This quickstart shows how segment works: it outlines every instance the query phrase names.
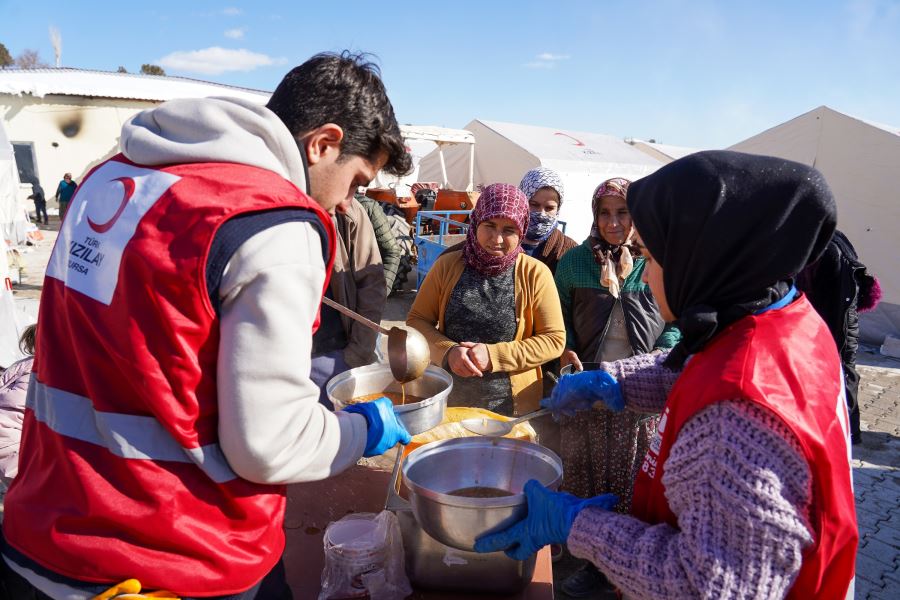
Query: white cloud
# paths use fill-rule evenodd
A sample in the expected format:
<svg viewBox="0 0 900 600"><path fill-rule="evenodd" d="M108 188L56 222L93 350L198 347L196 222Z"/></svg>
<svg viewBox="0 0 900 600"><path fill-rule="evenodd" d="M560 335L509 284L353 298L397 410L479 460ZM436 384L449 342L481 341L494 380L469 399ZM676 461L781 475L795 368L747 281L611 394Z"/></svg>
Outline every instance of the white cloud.
<svg viewBox="0 0 900 600"><path fill-rule="evenodd" d="M537 55L534 60L526 63L522 66L532 69L551 69L555 68L559 61L570 59L570 55L564 54L556 54L545 52Z"/></svg>
<svg viewBox="0 0 900 600"><path fill-rule="evenodd" d="M189 51L179 51L173 52L158 60L157 63L164 67L177 71L193 72L208 75L214 75L229 71L249 71L257 68L285 62L284 58L275 59L265 54L257 53L244 49L235 50L218 47L212 47L204 49Z"/></svg>
<svg viewBox="0 0 900 600"><path fill-rule="evenodd" d="M239 39L243 38L246 30L245 28L232 28L234 29L229 29L224 32L225 37L232 39Z"/></svg>
<svg viewBox="0 0 900 600"><path fill-rule="evenodd" d="M242 14L242 10L236 7L228 7L223 9L222 13L227 16L237 16Z"/></svg>

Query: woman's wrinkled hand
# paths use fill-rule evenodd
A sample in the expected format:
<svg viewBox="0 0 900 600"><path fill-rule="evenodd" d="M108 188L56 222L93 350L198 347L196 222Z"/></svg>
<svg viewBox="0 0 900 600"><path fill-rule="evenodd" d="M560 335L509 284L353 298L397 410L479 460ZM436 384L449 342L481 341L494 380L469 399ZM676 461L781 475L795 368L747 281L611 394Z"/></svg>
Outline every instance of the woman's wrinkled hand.
<svg viewBox="0 0 900 600"><path fill-rule="evenodd" d="M582 371L583 367L582 363L580 359L575 351L570 349L566 349L563 353L560 358L560 368L563 368L570 364L573 364L576 371Z"/></svg>
<svg viewBox="0 0 900 600"><path fill-rule="evenodd" d="M469 347L464 345L469 343L464 343L453 347L448 351L447 360L451 371L455 374L461 377L481 377L483 373L476 365L471 358L469 354Z"/></svg>
<svg viewBox="0 0 900 600"><path fill-rule="evenodd" d="M487 346L483 343L462 342L460 345L466 347L468 350L468 355L473 364L483 373L492 371L492 364L489 352Z"/></svg>

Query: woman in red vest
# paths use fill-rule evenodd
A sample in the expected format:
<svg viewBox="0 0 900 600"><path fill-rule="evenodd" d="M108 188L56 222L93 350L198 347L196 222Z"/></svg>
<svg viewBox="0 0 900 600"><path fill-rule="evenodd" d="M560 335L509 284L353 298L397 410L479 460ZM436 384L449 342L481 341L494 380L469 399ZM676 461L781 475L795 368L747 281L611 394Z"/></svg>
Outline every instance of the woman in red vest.
<svg viewBox="0 0 900 600"><path fill-rule="evenodd" d="M668 321L677 321L684 337L668 355L635 357L605 364L608 372L589 396L553 397L548 404L558 412L590 407L596 400L627 409L662 408L659 432L637 476L631 516L608 511L616 500L608 495L587 499L551 492L534 482L527 483L528 517L506 530L478 540L478 551L504 550L520 560L548 543L566 543L574 555L589 559L627 596L645 598L845 598L851 592L858 537L849 463L848 424L838 352L826 326L792 282L796 274L824 250L837 224L835 202L821 174L808 166L773 158L714 150L685 157L632 184L627 201L649 262L644 276Z"/></svg>

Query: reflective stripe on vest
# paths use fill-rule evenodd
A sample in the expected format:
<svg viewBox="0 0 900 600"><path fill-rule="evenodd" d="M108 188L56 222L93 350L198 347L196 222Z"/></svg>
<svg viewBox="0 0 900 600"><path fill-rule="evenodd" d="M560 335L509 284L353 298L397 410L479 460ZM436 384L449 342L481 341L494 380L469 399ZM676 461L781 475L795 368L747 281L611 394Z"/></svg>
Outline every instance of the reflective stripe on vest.
<svg viewBox="0 0 900 600"><path fill-rule="evenodd" d="M197 464L215 483L224 483L237 478L224 456L218 443L194 448L183 448L154 417L96 411L88 398L51 387L33 378L28 389L26 406L32 410L36 419L58 434L101 446L117 456L127 459L180 462Z"/></svg>

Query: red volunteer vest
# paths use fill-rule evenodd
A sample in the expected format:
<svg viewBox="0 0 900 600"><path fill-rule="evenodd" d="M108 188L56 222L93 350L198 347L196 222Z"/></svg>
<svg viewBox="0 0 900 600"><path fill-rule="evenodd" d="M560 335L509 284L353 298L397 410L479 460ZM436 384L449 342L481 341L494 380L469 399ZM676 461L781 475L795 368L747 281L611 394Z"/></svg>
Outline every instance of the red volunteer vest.
<svg viewBox="0 0 900 600"><path fill-rule="evenodd" d="M216 372L220 324L207 296L206 257L219 226L235 215L289 207L305 209L324 226L329 241L328 274L334 261L335 233L331 218L309 197L274 172L244 165L219 163L187 164L156 168L142 167L117 156L96 168L78 188L48 265L40 311L35 377L30 388L21 444L20 473L5 499L4 533L11 546L47 569L77 580L104 583L135 577L148 589L170 589L182 595L226 595L248 590L268 573L282 554L285 487L255 484L234 475L219 447Z"/></svg>
<svg viewBox="0 0 900 600"><path fill-rule="evenodd" d="M691 358L668 397L656 438L652 443L636 480L632 510L636 517L653 524L664 522L677 527L677 518L669 508L662 479L666 460L682 426L692 417L708 406L724 399L743 398L771 411L785 423L799 441L813 476L811 515L814 543L804 552L801 570L787 597L802 599L844 599L854 573L858 537L848 443L848 419L840 363L833 340L826 326L804 296L786 307L741 319L723 331L706 347Z"/></svg>

